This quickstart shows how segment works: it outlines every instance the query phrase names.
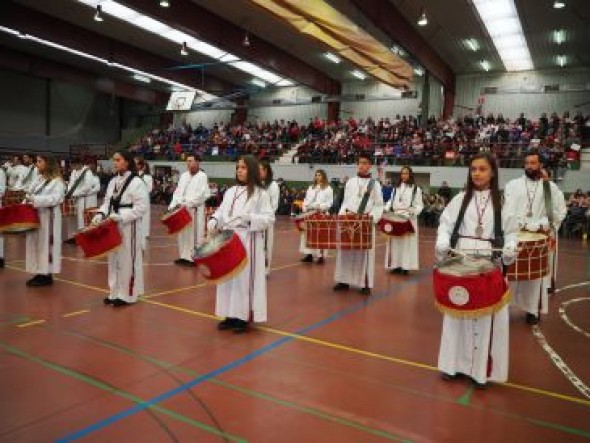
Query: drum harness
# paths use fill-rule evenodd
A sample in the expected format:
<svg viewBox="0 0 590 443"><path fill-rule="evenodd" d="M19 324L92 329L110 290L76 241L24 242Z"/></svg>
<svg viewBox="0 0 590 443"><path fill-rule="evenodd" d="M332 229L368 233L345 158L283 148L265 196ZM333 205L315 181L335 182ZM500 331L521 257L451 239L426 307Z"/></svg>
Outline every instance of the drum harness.
<svg viewBox="0 0 590 443"><path fill-rule="evenodd" d="M413 187L411 200L409 205L408 208L411 208L414 202L417 192L418 186L415 184L413 184ZM391 199L393 204L393 200L394 200L397 193L397 188L394 188L392 194ZM400 196L400 200L401 202L401 198Z"/></svg>
<svg viewBox="0 0 590 443"><path fill-rule="evenodd" d="M107 218L112 212L117 214L119 213L119 209L124 208L133 208L133 203L125 204L121 204L121 199L124 193L131 182L136 175L137 174L131 173L124 183L120 191L116 196L110 198L109 206L107 214L99 213L104 217L102 218Z"/></svg>
<svg viewBox="0 0 590 443"><path fill-rule="evenodd" d="M71 198L76 189L78 188L85 176L89 169L85 169L77 178L75 182L73 184L71 189L66 193L65 198L67 199Z"/></svg>

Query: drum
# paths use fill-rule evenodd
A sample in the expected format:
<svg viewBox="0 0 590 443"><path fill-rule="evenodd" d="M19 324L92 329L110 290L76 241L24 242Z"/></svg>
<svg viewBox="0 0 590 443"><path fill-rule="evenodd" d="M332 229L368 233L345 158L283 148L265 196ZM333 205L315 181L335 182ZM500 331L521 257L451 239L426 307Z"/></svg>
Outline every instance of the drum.
<svg viewBox="0 0 590 443"><path fill-rule="evenodd" d="M117 222L108 219L97 225L92 225L75 234L76 244L83 249L85 258L96 258L111 253L120 246L122 242L122 237Z"/></svg>
<svg viewBox="0 0 590 443"><path fill-rule="evenodd" d="M514 263L508 266L506 275L509 281L524 281L538 279L546 276L549 272L549 265L550 239L546 234L539 232L534 232L522 231L518 233L519 246L518 247L519 251Z"/></svg>
<svg viewBox="0 0 590 443"><path fill-rule="evenodd" d="M12 204L7 206L0 208L0 232L7 233L16 233L30 231L38 229L40 224L40 221L37 209L30 204Z"/></svg>
<svg viewBox="0 0 590 443"><path fill-rule="evenodd" d="M396 237L410 235L414 234L415 230L411 220L407 217L398 213L395 213L382 216L384 217L378 222L378 227L380 231L388 236L392 236Z"/></svg>
<svg viewBox="0 0 590 443"><path fill-rule="evenodd" d="M209 240L199 247L195 249L193 257L197 269L208 281L220 282L231 278L242 270L248 261L246 251L240 238L233 230L223 230L211 236Z"/></svg>
<svg viewBox="0 0 590 443"><path fill-rule="evenodd" d="M61 210L62 216L66 217L71 216L75 216L76 214L76 198L66 198L62 201L61 206Z"/></svg>
<svg viewBox="0 0 590 443"><path fill-rule="evenodd" d="M161 218L162 223L167 227L168 234L175 234L181 231L187 227L193 221L192 217L185 206L180 206L172 210L163 215Z"/></svg>
<svg viewBox="0 0 590 443"><path fill-rule="evenodd" d="M306 214L301 214L297 216L296 216L294 220L295 225L298 231L301 232L305 231L306 227L305 224L305 220L307 216Z"/></svg>
<svg viewBox="0 0 590 443"><path fill-rule="evenodd" d="M85 226L90 226L95 215L99 212L99 208L97 207L93 207L91 208L87 208L84 212L84 222Z"/></svg>
<svg viewBox="0 0 590 443"><path fill-rule="evenodd" d="M334 215L314 214L306 218L306 247L314 249L365 250L372 248L372 239L373 233L372 220L369 215L348 214L342 215Z"/></svg>
<svg viewBox="0 0 590 443"><path fill-rule="evenodd" d="M458 318L475 318L495 313L509 302L511 295L501 270L488 258L454 257L439 263L433 272L433 284L435 295L435 305L443 313Z"/></svg>
<svg viewBox="0 0 590 443"><path fill-rule="evenodd" d="M26 192L19 190L7 190L2 199L2 206L8 206L16 204L21 204L25 199Z"/></svg>
<svg viewBox="0 0 590 443"><path fill-rule="evenodd" d="M336 216L319 213L314 213L307 217L304 224L304 229L306 232L306 247L313 249L337 249L338 241L337 219Z"/></svg>

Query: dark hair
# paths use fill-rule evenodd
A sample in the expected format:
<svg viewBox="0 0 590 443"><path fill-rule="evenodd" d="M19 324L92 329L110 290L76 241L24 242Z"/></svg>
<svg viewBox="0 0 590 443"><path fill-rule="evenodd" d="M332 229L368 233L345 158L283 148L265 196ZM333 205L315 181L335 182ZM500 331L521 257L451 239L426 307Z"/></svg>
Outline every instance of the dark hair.
<svg viewBox="0 0 590 443"><path fill-rule="evenodd" d="M526 152L525 152L524 156L525 160L527 157L533 156L537 156L540 163L542 163L542 159L540 154L538 150L534 149L533 149Z"/></svg>
<svg viewBox="0 0 590 443"><path fill-rule="evenodd" d="M55 178L62 178L60 165L55 157L51 155L40 154L37 156L32 156L32 158L40 158L44 160L47 164L47 168L44 175L46 175L51 180Z"/></svg>
<svg viewBox="0 0 590 443"><path fill-rule="evenodd" d="M187 160L191 157L192 157L196 160L194 161L200 162L201 160L201 156L195 153L187 153L185 157L186 161Z"/></svg>
<svg viewBox="0 0 590 443"><path fill-rule="evenodd" d="M404 170L408 170L410 176L408 182L406 183L413 185L415 184L415 180L413 171L411 167L406 165L407 166L402 166L399 177L396 187L400 187L402 182L401 175Z"/></svg>
<svg viewBox="0 0 590 443"><path fill-rule="evenodd" d="M320 174L322 178L322 183L320 183L321 188L324 189L328 187L330 185L325 170L321 169L319 169L315 172L314 177L314 186L315 184L315 174Z"/></svg>
<svg viewBox="0 0 590 443"><path fill-rule="evenodd" d="M482 159L486 161L490 166L492 170L492 175L490 185L490 190L493 209L495 214L499 211L501 211L501 196L499 186L499 172L497 160L494 156L487 152L481 152L471 157L469 164L468 178L466 190L463 202L463 205L467 206L473 197L474 187L471 175L471 166L475 160Z"/></svg>
<svg viewBox="0 0 590 443"><path fill-rule="evenodd" d="M137 173L137 169L135 163L133 154L128 151L118 150L114 152L113 156L117 154L119 154L128 164L128 169L131 173L135 174Z"/></svg>
<svg viewBox="0 0 590 443"><path fill-rule="evenodd" d="M137 162L137 164L143 168L144 173L149 175L150 174L150 170L149 163L142 157L135 157L135 159Z"/></svg>
<svg viewBox="0 0 590 443"><path fill-rule="evenodd" d="M364 159L368 160L371 165L374 164L372 156L370 154L363 152L362 152L358 155L357 160L357 164L360 159Z"/></svg>
<svg viewBox="0 0 590 443"><path fill-rule="evenodd" d="M261 159L259 163L263 168L266 172L267 176L263 183L263 187L267 190L273 180L273 172L270 163L267 159Z"/></svg>
<svg viewBox="0 0 590 443"><path fill-rule="evenodd" d="M255 187L263 187L260 177L259 164L258 160L254 156L250 155L243 155L237 158L236 166L237 168L237 163L241 160L245 163L247 170L247 184L246 182L248 198L252 196L255 190ZM237 174L236 176L236 182L237 180Z"/></svg>

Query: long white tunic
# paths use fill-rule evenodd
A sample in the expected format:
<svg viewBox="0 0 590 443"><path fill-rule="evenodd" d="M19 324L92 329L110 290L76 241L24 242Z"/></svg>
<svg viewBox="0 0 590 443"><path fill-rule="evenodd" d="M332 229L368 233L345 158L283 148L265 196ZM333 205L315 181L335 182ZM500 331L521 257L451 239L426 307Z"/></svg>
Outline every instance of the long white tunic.
<svg viewBox="0 0 590 443"><path fill-rule="evenodd" d="M461 319L444 315L438 363L438 368L443 372L453 375L459 373L467 375L482 384L488 381L505 382L508 376L509 348L509 320L508 305L504 307L494 314L473 319ZM486 208L482 219L484 232L482 238L490 239L494 237L494 214L491 197L486 207L485 203L489 196L490 190L480 192L476 191L466 210L464 218L459 230L459 235L476 237L475 230L478 224L478 208L476 198L479 203L480 213ZM452 199L441 215L437 238L437 249L444 245L449 246L452 232L465 194L461 193ZM502 224L505 240L505 247L515 247L517 242L516 238L518 227L514 213L502 210ZM460 238L455 249L478 249L480 254L491 248L491 242L468 238ZM488 364L491 360L491 371L488 375Z"/></svg>
<svg viewBox="0 0 590 443"><path fill-rule="evenodd" d="M35 182L36 184L38 177L38 171L35 165L23 166L25 165L21 165L15 168L18 175L14 187L15 190L24 190L26 191L30 189Z"/></svg>
<svg viewBox="0 0 590 443"><path fill-rule="evenodd" d="M272 262L274 243L274 222L264 231L265 247L265 254L266 274L269 275ZM278 208L280 194L280 190L278 185L276 181L272 181L266 190L269 195L273 212L275 215Z"/></svg>
<svg viewBox="0 0 590 443"><path fill-rule="evenodd" d="M0 168L0 207L2 207L2 200L6 191L7 181L7 174L4 168ZM2 234L0 232L0 259L5 257L4 256L4 238Z"/></svg>
<svg viewBox="0 0 590 443"><path fill-rule="evenodd" d="M372 288L374 286L375 254L375 229L373 224L373 243L371 249L367 250L351 251L338 250L337 255L335 275L335 281L355 286ZM370 179L368 178L355 177L348 180L345 189L343 202L339 214L343 215L349 212L357 213L363 196L367 189ZM382 216L384 207L381 186L376 179L374 186L367 203L364 213L371 215L374 224L378 222Z"/></svg>
<svg viewBox="0 0 590 443"><path fill-rule="evenodd" d="M275 222L275 217L269 195L265 190L257 188L252 196L248 199L246 186L234 186L224 193L223 201L210 220L215 226L234 230L240 238L246 250L248 262L242 271L229 280L217 285L216 306L216 315L228 318L238 318L245 321L249 320L252 311L254 322L265 322L267 318L267 302L263 231ZM245 222L238 217L246 214L250 222Z"/></svg>
<svg viewBox="0 0 590 443"><path fill-rule="evenodd" d="M193 249L202 243L206 232L205 209L204 205L206 201L210 196L210 192L207 176L202 170L193 175L188 171L185 171L181 176L169 207L171 209L179 205L184 205L193 218L193 223L179 233L178 238L179 254L181 259L192 261Z"/></svg>
<svg viewBox="0 0 590 443"><path fill-rule="evenodd" d="M148 198L148 207L142 219L142 227L143 239L142 246L145 251L146 248L146 238L150 236L151 213L151 200L150 196L153 189L153 177L149 174L141 173L137 176L139 176L143 182L147 192Z"/></svg>
<svg viewBox="0 0 590 443"><path fill-rule="evenodd" d="M60 204L63 200L65 189L65 184L61 178L54 178L44 187L45 179L39 175L29 189L33 199L31 203L37 208L40 220L40 226L38 230L26 232L26 271L36 274L48 274L59 273L61 269L61 249L62 243L61 224L62 220Z"/></svg>
<svg viewBox="0 0 590 443"><path fill-rule="evenodd" d="M392 198L385 204L385 212L390 211L399 211L410 215L410 221L415 231L414 235L406 235L402 237L397 237L387 236L388 240L386 244L385 263L385 268L389 270L399 268L406 270L419 270L418 234L419 236L418 217L423 209L423 201L421 187L416 187L416 192L412 201L415 185L408 185L405 183L401 183L400 187L396 188Z"/></svg>
<svg viewBox="0 0 590 443"><path fill-rule="evenodd" d="M506 208L515 213L520 228L536 231L540 225L548 226L548 220L544 201L543 184L542 180L534 181L524 176L507 183L504 194ZM530 314L548 313L548 298L547 289L552 281L550 277L526 281L511 281L510 285L514 296L513 303ZM563 194L554 183L550 181L550 186L553 209L553 220L556 232L567 214L567 210ZM530 209L532 216L527 216ZM551 262L554 257L550 257Z"/></svg>
<svg viewBox="0 0 590 443"><path fill-rule="evenodd" d="M88 166L84 166L81 170L76 171L72 171L68 185L68 192L71 192L73 188L72 196L75 200L76 211L77 229L84 229L84 213L86 209L98 206L97 205L97 194L101 184L98 182L99 188L96 189L97 178ZM82 178L78 185L74 190L74 186L80 177Z"/></svg>
<svg viewBox="0 0 590 443"><path fill-rule="evenodd" d="M109 298L113 300L118 298L131 303L136 301L138 296L144 292L142 241L141 219L148 207L144 183L136 176L132 180L127 188L121 196L121 205L131 204L132 208L120 208L118 213L122 219L118 224L122 237L122 245L117 249L109 254L108 261L108 270ZM102 206L99 208L99 212L107 216L114 212L111 206L111 199L122 190L123 185L130 173L126 172L125 174L115 176L109 183Z"/></svg>
<svg viewBox="0 0 590 443"><path fill-rule="evenodd" d="M333 203L333 190L329 185L324 188L318 185L314 186L308 186L302 207L303 213L316 211L325 212L329 210ZM300 233L300 253L307 255L312 253L316 258L323 256L323 250L317 249L310 249L306 247L306 233L304 231Z"/></svg>

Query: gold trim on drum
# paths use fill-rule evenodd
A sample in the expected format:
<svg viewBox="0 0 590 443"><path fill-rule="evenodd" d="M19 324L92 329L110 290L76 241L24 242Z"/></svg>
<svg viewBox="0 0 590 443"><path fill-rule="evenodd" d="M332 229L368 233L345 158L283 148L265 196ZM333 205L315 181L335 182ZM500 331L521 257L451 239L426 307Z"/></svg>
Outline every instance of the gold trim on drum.
<svg viewBox="0 0 590 443"><path fill-rule="evenodd" d="M457 309L450 308L439 303L436 297L434 300L436 308L443 314L445 314L455 318L464 319L473 319L493 314L497 312L509 303L512 298L512 292L508 289L497 303L489 307L464 311Z"/></svg>

